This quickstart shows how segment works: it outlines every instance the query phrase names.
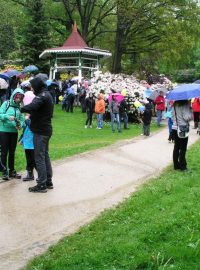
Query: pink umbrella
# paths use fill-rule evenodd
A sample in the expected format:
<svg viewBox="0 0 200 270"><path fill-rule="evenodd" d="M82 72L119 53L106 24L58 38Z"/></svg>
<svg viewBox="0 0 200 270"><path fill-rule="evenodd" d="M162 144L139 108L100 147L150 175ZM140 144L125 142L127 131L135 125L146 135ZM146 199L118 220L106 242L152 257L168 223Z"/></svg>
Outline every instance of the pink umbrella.
<svg viewBox="0 0 200 270"><path fill-rule="evenodd" d="M122 94L118 93L114 93L112 94L108 97L108 101L111 102L112 98L112 96L115 96L118 103L120 103L123 99L124 101L124 96Z"/></svg>
<svg viewBox="0 0 200 270"><path fill-rule="evenodd" d="M4 79L0 78L0 89L7 89L9 85L8 84Z"/></svg>
<svg viewBox="0 0 200 270"><path fill-rule="evenodd" d="M32 91L28 91L26 92L25 92L23 100L24 105L26 105L30 104L35 97L34 93Z"/></svg>

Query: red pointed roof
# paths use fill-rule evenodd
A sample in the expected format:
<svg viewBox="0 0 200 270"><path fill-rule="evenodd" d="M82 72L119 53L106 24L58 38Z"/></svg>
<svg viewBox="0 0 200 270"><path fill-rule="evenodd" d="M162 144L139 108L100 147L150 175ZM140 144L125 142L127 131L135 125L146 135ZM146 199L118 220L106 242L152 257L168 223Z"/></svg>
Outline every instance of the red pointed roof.
<svg viewBox="0 0 200 270"><path fill-rule="evenodd" d="M80 53L80 52L87 55L89 54L91 55L95 55L101 57L110 57L111 55L111 53L109 51L92 48L88 47L88 46L84 40L78 32L76 22L75 22L72 33L61 47L47 49L40 54L39 57L40 58L44 58L49 56L53 54L65 54Z"/></svg>
<svg viewBox="0 0 200 270"><path fill-rule="evenodd" d="M88 47L88 46L84 40L78 32L76 22L75 23L73 27L73 30L71 34L65 42L62 47L70 49L71 48L83 48Z"/></svg>

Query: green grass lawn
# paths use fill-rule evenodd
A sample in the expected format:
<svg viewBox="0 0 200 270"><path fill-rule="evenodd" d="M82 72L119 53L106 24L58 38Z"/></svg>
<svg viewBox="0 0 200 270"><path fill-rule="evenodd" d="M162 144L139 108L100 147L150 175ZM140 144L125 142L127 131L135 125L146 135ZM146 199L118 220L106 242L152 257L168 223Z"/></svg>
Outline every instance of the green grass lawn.
<svg viewBox="0 0 200 270"><path fill-rule="evenodd" d="M83 227L76 233L63 239L55 246L50 247L48 251L43 255L33 260L25 269L28 270L135 270L161 270L165 269L184 270L200 270L200 264L200 168L199 164L200 150L200 142L197 142L188 152L188 162L193 173L184 173L173 170L171 166L165 170L160 177L151 180L124 202L117 207L106 211L90 224Z"/></svg>
<svg viewBox="0 0 200 270"><path fill-rule="evenodd" d="M96 127L97 123L94 115L93 128L91 129L85 129L84 126L85 126L86 114L85 113L81 113L80 108L75 108L75 112L73 114L64 112L61 109L61 105L55 105L55 111L53 121L53 135L50 142L50 155L52 160L60 159L66 157L70 156L90 150L99 148L105 146L109 145L119 140L130 139L141 134L141 125L135 124L129 124L130 130L122 130L122 133L112 133L109 123L106 124L102 130L97 130ZM25 170L25 157L24 152L22 146L18 146L16 154L16 170ZM154 131L157 129L155 124L153 122L151 130Z"/></svg>

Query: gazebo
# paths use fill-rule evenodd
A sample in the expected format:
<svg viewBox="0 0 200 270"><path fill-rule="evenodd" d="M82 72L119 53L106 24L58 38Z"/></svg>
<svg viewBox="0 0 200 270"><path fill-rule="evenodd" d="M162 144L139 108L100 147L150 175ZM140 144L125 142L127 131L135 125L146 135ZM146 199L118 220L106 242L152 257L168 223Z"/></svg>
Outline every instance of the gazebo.
<svg viewBox="0 0 200 270"><path fill-rule="evenodd" d="M89 71L92 77L94 71L98 71L100 67L99 62L101 58L106 58L111 56L110 52L106 50L102 50L94 48L89 47L81 36L78 32L76 22L73 27L73 30L71 34L65 42L63 46L55 48L47 49L40 54L40 58L50 58L50 76L49 74L50 79L54 79L57 72L63 72L76 71L80 80L85 71Z"/></svg>

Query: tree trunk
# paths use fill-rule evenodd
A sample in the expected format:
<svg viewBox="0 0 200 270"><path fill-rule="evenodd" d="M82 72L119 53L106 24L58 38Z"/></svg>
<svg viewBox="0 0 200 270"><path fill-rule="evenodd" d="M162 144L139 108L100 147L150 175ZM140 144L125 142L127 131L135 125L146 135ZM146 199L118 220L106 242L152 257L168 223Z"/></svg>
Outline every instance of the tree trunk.
<svg viewBox="0 0 200 270"><path fill-rule="evenodd" d="M121 71L121 67L122 51L120 49L121 45L120 47L120 42L118 41L116 41L114 56L113 60L112 69L112 73L120 73Z"/></svg>
<svg viewBox="0 0 200 270"><path fill-rule="evenodd" d="M121 71L121 63L123 52L123 29L121 27L120 22L120 18L118 18L116 34L115 41L115 50L113 59L112 70L113 73L120 73Z"/></svg>

